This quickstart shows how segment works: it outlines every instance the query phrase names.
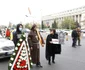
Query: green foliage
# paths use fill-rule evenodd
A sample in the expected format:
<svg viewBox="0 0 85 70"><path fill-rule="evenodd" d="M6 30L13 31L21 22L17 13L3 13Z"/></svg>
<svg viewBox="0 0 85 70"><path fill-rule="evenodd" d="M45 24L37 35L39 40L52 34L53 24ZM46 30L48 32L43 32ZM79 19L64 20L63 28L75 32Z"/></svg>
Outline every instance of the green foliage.
<svg viewBox="0 0 85 70"><path fill-rule="evenodd" d="M58 22L57 24L55 19L53 25L52 23L52 28L58 28Z"/></svg>
<svg viewBox="0 0 85 70"><path fill-rule="evenodd" d="M42 29L43 29L47 28L45 24L44 25L43 20L41 24Z"/></svg>
<svg viewBox="0 0 85 70"><path fill-rule="evenodd" d="M16 25L14 23L12 27L15 28L16 28Z"/></svg>
<svg viewBox="0 0 85 70"><path fill-rule="evenodd" d="M58 27L58 29L62 29L62 26L59 22Z"/></svg>
<svg viewBox="0 0 85 70"><path fill-rule="evenodd" d="M39 29L41 28L41 25L38 23L36 24Z"/></svg>
<svg viewBox="0 0 85 70"><path fill-rule="evenodd" d="M41 25L42 29L44 29L44 25L42 20Z"/></svg>
<svg viewBox="0 0 85 70"><path fill-rule="evenodd" d="M76 26L75 22L72 18L69 17L65 18L64 17L64 22L63 20L61 25L63 29L74 29Z"/></svg>
<svg viewBox="0 0 85 70"><path fill-rule="evenodd" d="M25 28L31 29L33 24L29 23L26 23L25 26ZM38 23L36 24L38 28L40 28L40 24Z"/></svg>
<svg viewBox="0 0 85 70"><path fill-rule="evenodd" d="M32 25L33 24L26 23L25 28L31 29Z"/></svg>

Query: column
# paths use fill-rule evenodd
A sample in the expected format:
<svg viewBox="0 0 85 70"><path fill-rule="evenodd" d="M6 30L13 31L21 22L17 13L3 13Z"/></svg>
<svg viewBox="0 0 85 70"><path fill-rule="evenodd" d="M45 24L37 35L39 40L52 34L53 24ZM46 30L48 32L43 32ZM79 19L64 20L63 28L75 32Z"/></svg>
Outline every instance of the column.
<svg viewBox="0 0 85 70"><path fill-rule="evenodd" d="M74 15L75 19L75 23L76 21L76 15Z"/></svg>
<svg viewBox="0 0 85 70"><path fill-rule="evenodd" d="M78 23L80 23L80 16L78 14Z"/></svg>
<svg viewBox="0 0 85 70"><path fill-rule="evenodd" d="M78 15L76 15L76 20L78 23Z"/></svg>

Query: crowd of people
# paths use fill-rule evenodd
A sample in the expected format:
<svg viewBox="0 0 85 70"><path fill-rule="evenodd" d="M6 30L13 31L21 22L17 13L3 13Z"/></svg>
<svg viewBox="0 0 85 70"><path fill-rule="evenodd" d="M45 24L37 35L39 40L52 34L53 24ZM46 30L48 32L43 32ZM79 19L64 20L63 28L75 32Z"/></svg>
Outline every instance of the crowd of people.
<svg viewBox="0 0 85 70"><path fill-rule="evenodd" d="M31 29L29 35L28 33L28 37L27 41L29 45L31 55L33 64L36 64L36 66L41 68L44 66L41 65L40 58L40 43L43 48L45 46L45 42L42 36L38 30L38 28L36 24L34 24ZM48 64L51 65L51 55L52 57L52 63L56 64L55 63L55 54L61 54L61 44L53 44L52 39L58 39L58 33L57 35L55 29L50 29L50 33L47 37L46 40L46 53L45 51L46 55L45 56L48 61ZM15 45L15 47L20 38L23 33L22 29L23 31L23 25L22 24L18 24L16 28L16 32L13 33L13 41Z"/></svg>
<svg viewBox="0 0 85 70"><path fill-rule="evenodd" d="M34 24L31 28L30 33L29 33L26 41L28 42L29 46L32 59L33 64L36 64L36 66L41 68L44 66L41 65L40 58L40 43L43 48L45 46L45 42L46 44L45 50L46 48L45 53L45 57L48 62L49 65L51 65L51 62L55 64L55 54L61 54L61 44L59 42L59 36L58 35L60 34L57 34L55 29L50 29L50 34L47 35L46 42L44 40L42 36L38 30L38 28L36 24ZM22 24L18 24L16 28L16 31L11 33L13 33L13 35L11 35L12 38L10 38L10 33L11 34L9 29L6 30L6 38L9 39L13 40L13 41L16 47L18 41L19 41L20 38L23 33L23 25ZM72 38L72 42L73 40L72 47L76 47L77 45L77 40L78 42L78 46L81 46L80 42L81 40L81 31L80 27L78 27L72 31L72 36L71 34ZM54 43L53 40L57 40L57 43ZM68 41L68 36L66 40ZM69 35L67 34L66 34L67 36ZM52 60L51 58L52 56Z"/></svg>

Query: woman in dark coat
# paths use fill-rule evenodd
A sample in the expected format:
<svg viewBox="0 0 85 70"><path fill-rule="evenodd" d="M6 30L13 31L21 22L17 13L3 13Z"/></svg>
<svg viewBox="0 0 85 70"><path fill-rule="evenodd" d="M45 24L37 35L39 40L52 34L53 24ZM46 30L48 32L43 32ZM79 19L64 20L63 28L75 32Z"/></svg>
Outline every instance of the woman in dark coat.
<svg viewBox="0 0 85 70"><path fill-rule="evenodd" d="M21 37L22 33L23 25L22 24L18 24L16 28L16 30L13 34L13 41L16 47L17 43Z"/></svg>
<svg viewBox="0 0 85 70"><path fill-rule="evenodd" d="M52 57L52 63L55 63L55 60L54 62L55 58L55 54L60 54L61 52L61 45L59 44L54 44L52 43L52 39L58 39L58 33L57 35L55 29L50 29L50 33L47 37L46 42L46 59L48 60L48 64L51 65L51 61L50 63L51 59L51 55Z"/></svg>
<svg viewBox="0 0 85 70"><path fill-rule="evenodd" d="M36 64L37 67L42 67L40 63L40 51L39 38L38 34L36 28L37 30L37 26L34 24L32 27L30 32L28 36L28 40L29 46L31 50L31 53L32 61L35 65ZM40 35L42 42L42 44L44 44L44 41L41 35ZM44 45L42 45L42 46L43 46Z"/></svg>

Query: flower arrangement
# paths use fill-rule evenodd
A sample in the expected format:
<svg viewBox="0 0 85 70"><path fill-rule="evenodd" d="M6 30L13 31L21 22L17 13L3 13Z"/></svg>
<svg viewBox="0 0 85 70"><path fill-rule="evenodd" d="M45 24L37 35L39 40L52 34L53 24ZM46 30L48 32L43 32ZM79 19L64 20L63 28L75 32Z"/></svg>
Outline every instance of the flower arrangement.
<svg viewBox="0 0 85 70"><path fill-rule="evenodd" d="M22 34L21 38L20 38L18 43L17 44L17 45L14 50L13 54L11 56L8 66L8 70L30 70L30 68L31 68L33 63L32 62L30 54L30 51L28 45L26 41L26 38L24 34Z"/></svg>

